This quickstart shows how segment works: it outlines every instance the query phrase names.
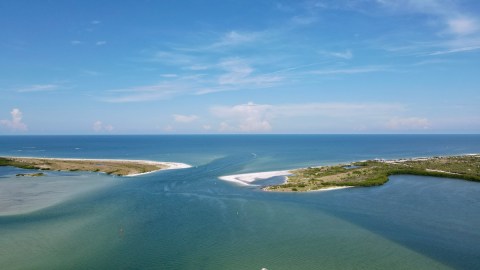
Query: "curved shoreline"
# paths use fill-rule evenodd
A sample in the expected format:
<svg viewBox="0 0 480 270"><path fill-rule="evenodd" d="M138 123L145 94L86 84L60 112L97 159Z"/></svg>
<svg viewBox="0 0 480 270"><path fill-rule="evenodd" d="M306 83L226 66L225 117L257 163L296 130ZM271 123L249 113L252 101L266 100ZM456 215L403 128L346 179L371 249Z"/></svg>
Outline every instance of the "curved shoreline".
<svg viewBox="0 0 480 270"><path fill-rule="evenodd" d="M257 180L261 180L280 176L287 176L293 174L288 170L284 170L282 171L271 171L265 172L249 173L223 176L219 177L219 179L226 181L237 183L237 184L249 186L253 186L251 183Z"/></svg>
<svg viewBox="0 0 480 270"><path fill-rule="evenodd" d="M11 166L28 169L50 170L65 171L82 171L101 172L120 176L133 177L153 173L158 171L188 168L192 166L184 163L155 161L147 160L109 159L66 158L56 158L24 157L2 156L0 158L3 162L2 166Z"/></svg>
<svg viewBox="0 0 480 270"><path fill-rule="evenodd" d="M285 176L285 182L281 184L264 186L261 190L268 191L279 191L284 192L295 191L309 192L341 189L358 186L364 186L364 187L381 185L388 181L389 175L405 174L455 178L480 182L480 154L463 154L465 155L404 158L390 160L382 159L367 160L334 165L322 166L294 169L286 171L279 171L263 172L221 176L219 179L249 186L259 186L250 184L257 180L267 179L277 176Z"/></svg>
<svg viewBox="0 0 480 270"><path fill-rule="evenodd" d="M268 178L284 176L285 178L284 184L288 182L288 176L295 174L291 171L297 170L299 169L287 170L273 171L250 173L232 175L220 176L219 179L230 182L238 184L244 186L259 186L252 184L253 181L268 179ZM351 188L354 186L334 186L332 187L326 187L321 189L315 190L310 190L307 192L319 192ZM264 191L274 192L275 190L266 189L270 186L267 186L261 189ZM284 191L277 191L280 192L286 192Z"/></svg>

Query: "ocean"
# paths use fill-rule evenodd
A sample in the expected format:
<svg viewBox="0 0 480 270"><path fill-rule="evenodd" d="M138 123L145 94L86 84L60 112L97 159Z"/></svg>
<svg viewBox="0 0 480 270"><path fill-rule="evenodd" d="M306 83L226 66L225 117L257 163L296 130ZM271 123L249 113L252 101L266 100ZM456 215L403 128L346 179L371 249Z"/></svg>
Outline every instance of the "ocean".
<svg viewBox="0 0 480 270"><path fill-rule="evenodd" d="M47 172L47 176L33 179L20 179L14 175L25 170L0 166L0 269L290 269L480 269L480 184L456 179L398 175L391 178L384 186L303 193L262 192L258 187L242 186L220 180L220 176L243 173L291 169L310 166L328 165L375 158L393 159L400 158L480 153L480 135L189 135L133 136L0 136L0 156L17 156L83 158L138 159L188 163L192 168L157 172L136 177L117 177L85 172Z"/></svg>

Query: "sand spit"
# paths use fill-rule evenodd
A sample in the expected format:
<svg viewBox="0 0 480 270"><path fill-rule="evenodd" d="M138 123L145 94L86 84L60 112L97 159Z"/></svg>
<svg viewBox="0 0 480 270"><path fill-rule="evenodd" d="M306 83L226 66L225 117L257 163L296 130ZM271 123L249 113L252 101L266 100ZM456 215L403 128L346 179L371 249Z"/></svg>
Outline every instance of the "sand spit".
<svg viewBox="0 0 480 270"><path fill-rule="evenodd" d="M101 172L114 175L123 176L137 176L155 172L162 170L180 169L192 167L190 165L182 163L153 161L147 160L133 160L111 159L90 159L68 158L48 158L26 157L1 157L7 161L7 165L23 168L28 168L44 170L71 171L84 171Z"/></svg>
<svg viewBox="0 0 480 270"><path fill-rule="evenodd" d="M292 174L291 172L287 170L282 170L284 171L275 171L263 172L251 173L232 175L222 176L218 178L225 181L233 182L242 185L252 185L251 183L257 180L261 180L279 176L287 176Z"/></svg>

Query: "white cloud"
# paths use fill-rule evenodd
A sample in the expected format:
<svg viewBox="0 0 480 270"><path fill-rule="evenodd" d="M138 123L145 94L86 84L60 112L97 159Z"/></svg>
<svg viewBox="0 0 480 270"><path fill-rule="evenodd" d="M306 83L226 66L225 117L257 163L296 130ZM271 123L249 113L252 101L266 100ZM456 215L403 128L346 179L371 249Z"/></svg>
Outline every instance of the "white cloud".
<svg viewBox="0 0 480 270"><path fill-rule="evenodd" d="M22 93L25 92L37 92L52 91L57 89L61 86L54 84L35 84L37 85L33 85L23 88L19 89L16 91Z"/></svg>
<svg viewBox="0 0 480 270"><path fill-rule="evenodd" d="M11 112L11 120L0 120L0 124L8 128L13 131L27 131L28 129L27 125L26 124L22 122L23 115L21 111L17 108L13 108Z"/></svg>
<svg viewBox="0 0 480 270"><path fill-rule="evenodd" d="M447 22L450 32L451 32L458 35L466 35L471 34L477 31L479 27L477 21L471 18L465 17L461 17L457 18L449 19Z"/></svg>
<svg viewBox="0 0 480 270"><path fill-rule="evenodd" d="M72 40L71 43L73 45L79 45L83 43L84 42L82 42L78 40Z"/></svg>
<svg viewBox="0 0 480 270"><path fill-rule="evenodd" d="M186 115L174 114L173 117L175 122L184 123L189 123L194 121L198 119L198 116L194 115Z"/></svg>
<svg viewBox="0 0 480 270"><path fill-rule="evenodd" d="M98 20L94 20L90 22L92 23L90 24L96 25L101 23L102 22Z"/></svg>
<svg viewBox="0 0 480 270"><path fill-rule="evenodd" d="M217 129L221 132L224 132L235 131L235 128L231 127L228 123L224 122L221 122L219 126L219 129Z"/></svg>
<svg viewBox="0 0 480 270"><path fill-rule="evenodd" d="M271 130L271 126L270 121L273 115L271 113L272 105L262 105L249 102L250 103L231 106L218 106L211 108L211 113L218 118L225 119L220 125L219 131L239 132L263 132Z"/></svg>
<svg viewBox="0 0 480 270"><path fill-rule="evenodd" d="M95 132L110 132L114 130L114 128L113 126L109 124L105 124L101 121L98 120L93 123L93 127L92 127Z"/></svg>
<svg viewBox="0 0 480 270"><path fill-rule="evenodd" d="M395 130L422 130L429 129L430 127L430 121L426 118L412 117L408 117L410 118L393 118L388 121L386 125L388 129Z"/></svg>
<svg viewBox="0 0 480 270"><path fill-rule="evenodd" d="M103 127L103 125L101 121L97 121L95 122L94 122L93 126L93 130L97 132L101 131Z"/></svg>
<svg viewBox="0 0 480 270"><path fill-rule="evenodd" d="M106 45L108 43L105 41L97 41L95 44L95 45L100 46Z"/></svg>
<svg viewBox="0 0 480 270"><path fill-rule="evenodd" d="M380 128L384 128L384 124L396 114L405 110L404 106L399 104L385 103L310 103L288 104L271 105L267 104L257 104L250 102L250 103L231 106L215 106L210 109L211 114L217 118L221 119L219 127L219 131L230 132L266 132L274 129L274 124L279 125L275 128L281 128L282 124L287 123L290 129L292 125L300 128L314 130L319 130L323 129L327 131L337 127L337 130L350 131L368 130L369 127ZM401 121L396 124L401 126Z"/></svg>

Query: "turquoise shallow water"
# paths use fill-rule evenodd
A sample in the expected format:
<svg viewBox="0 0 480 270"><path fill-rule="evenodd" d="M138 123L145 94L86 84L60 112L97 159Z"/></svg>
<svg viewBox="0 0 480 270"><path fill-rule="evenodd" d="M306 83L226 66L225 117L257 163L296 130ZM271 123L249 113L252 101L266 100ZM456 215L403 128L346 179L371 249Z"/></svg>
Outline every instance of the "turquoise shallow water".
<svg viewBox="0 0 480 270"><path fill-rule="evenodd" d="M217 179L221 175L292 168L374 158L397 158L480 152L480 135L409 136L283 135L233 136L64 136L0 137L0 155L28 156L146 159L185 162L195 166L189 169L162 172L133 178L113 178L108 176L84 173L74 174L51 173L45 180L64 187L48 195L67 194L66 198L47 207L29 213L0 215L0 269L262 269L432 269L480 269L480 195L480 184L459 180L409 176L394 176L385 186L309 193L267 193L251 187L243 187ZM0 186L12 180L13 168L0 168ZM12 199L8 194L0 193L0 204ZM28 195L37 195L40 184L36 183ZM79 190L94 183L94 188Z"/></svg>

